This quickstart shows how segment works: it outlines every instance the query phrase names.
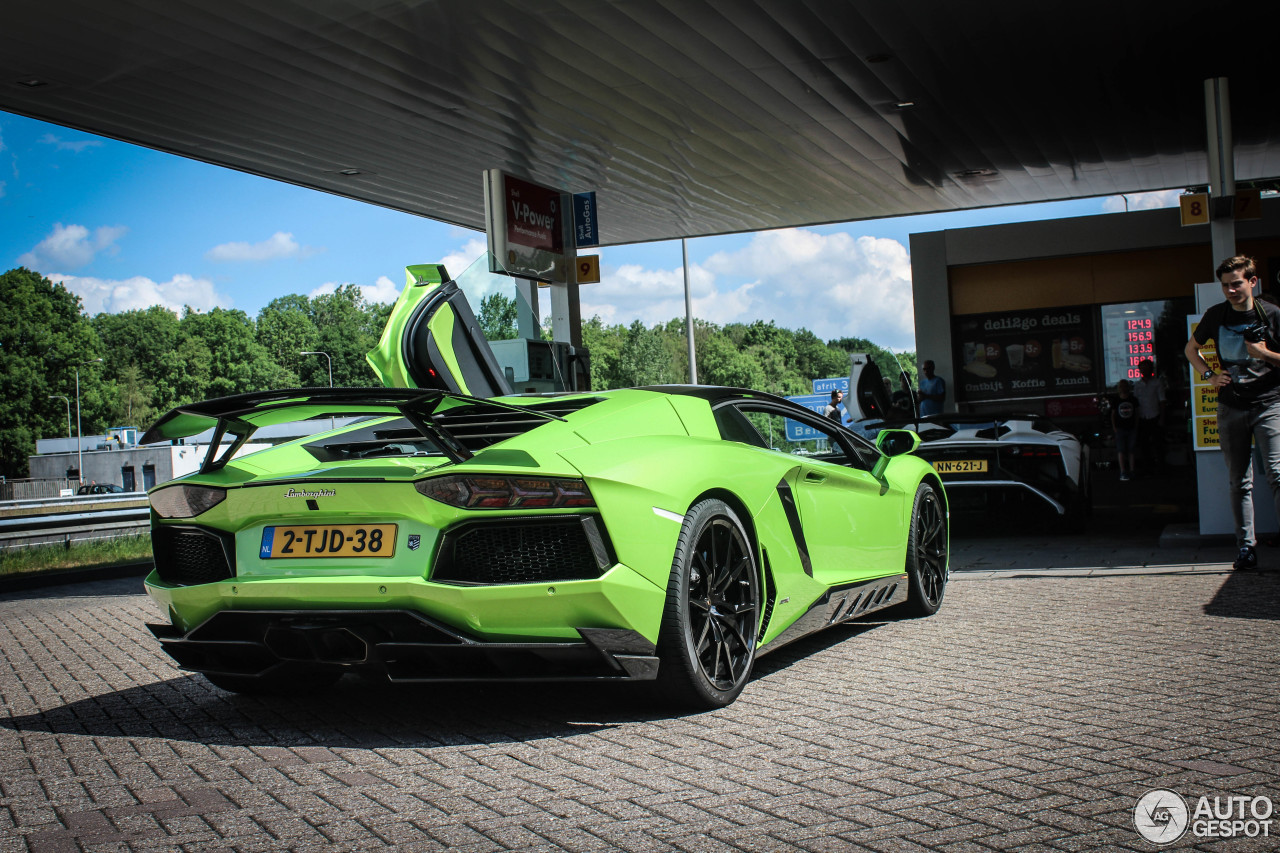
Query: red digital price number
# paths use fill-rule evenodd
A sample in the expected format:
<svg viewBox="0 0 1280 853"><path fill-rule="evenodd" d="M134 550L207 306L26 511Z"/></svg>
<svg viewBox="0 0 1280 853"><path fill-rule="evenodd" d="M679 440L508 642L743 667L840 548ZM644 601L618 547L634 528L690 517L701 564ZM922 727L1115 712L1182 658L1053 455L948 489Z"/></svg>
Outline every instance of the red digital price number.
<svg viewBox="0 0 1280 853"><path fill-rule="evenodd" d="M1150 359L1154 362L1154 320L1147 319L1130 319L1125 321L1125 342L1127 357L1127 378L1136 379L1141 377L1141 372L1138 366L1143 360Z"/></svg>

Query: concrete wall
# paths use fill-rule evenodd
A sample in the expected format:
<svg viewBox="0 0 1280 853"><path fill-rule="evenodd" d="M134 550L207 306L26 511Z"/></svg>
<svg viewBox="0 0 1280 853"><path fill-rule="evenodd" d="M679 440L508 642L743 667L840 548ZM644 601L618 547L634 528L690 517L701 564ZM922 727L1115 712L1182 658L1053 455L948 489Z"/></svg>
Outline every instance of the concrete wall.
<svg viewBox="0 0 1280 853"><path fill-rule="evenodd" d="M75 452L55 453L29 457L30 473L31 478L57 478L66 476L68 470L76 468L79 461L83 459L82 480L87 483L123 485L123 468L133 467L135 490L144 490L144 470L149 466L154 468L155 485L197 471L209 446L191 444L179 446L164 444L132 447L115 450L86 450L81 455ZM264 443L253 443L245 446L237 454L237 458L271 446Z"/></svg>

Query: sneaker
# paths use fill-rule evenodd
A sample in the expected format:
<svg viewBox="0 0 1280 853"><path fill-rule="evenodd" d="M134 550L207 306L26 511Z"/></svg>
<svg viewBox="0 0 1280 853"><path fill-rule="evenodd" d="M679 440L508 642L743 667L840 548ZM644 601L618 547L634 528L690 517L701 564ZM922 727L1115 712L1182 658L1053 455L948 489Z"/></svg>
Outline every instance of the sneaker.
<svg viewBox="0 0 1280 853"><path fill-rule="evenodd" d="M1245 546L1240 548L1238 555L1233 564L1233 568L1237 570L1248 569L1252 569L1257 567L1257 558L1255 550L1252 546Z"/></svg>
<svg viewBox="0 0 1280 853"><path fill-rule="evenodd" d="M1128 481L1131 479L1130 475L1127 473L1121 473L1119 479L1121 482Z"/></svg>

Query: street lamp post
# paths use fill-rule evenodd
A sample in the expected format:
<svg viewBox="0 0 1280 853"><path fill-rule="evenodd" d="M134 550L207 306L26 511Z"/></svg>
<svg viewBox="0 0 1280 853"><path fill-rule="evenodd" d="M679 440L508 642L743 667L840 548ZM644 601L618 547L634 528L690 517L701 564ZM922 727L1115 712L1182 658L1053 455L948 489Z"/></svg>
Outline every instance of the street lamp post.
<svg viewBox="0 0 1280 853"><path fill-rule="evenodd" d="M332 366L331 358L327 352L319 351L301 351L299 355L323 355L326 359L328 366L329 389L333 387ZM331 429L335 428L335 420L331 414Z"/></svg>
<svg viewBox="0 0 1280 853"><path fill-rule="evenodd" d="M49 399L62 399L66 405L67 413L67 423L68 437L71 438L70 411L70 399L63 395L49 395Z"/></svg>
<svg viewBox="0 0 1280 853"><path fill-rule="evenodd" d="M80 395L79 368L88 365L102 362L103 358L96 358L94 359L77 364L75 369L76 377L76 421L78 464L77 472L79 483L83 484L82 445Z"/></svg>

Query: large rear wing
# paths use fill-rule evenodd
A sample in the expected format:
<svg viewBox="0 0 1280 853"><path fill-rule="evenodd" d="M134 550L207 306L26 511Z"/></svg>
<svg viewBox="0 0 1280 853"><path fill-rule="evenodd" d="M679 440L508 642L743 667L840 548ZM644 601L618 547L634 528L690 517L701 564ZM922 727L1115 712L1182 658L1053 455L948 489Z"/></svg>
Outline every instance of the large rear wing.
<svg viewBox="0 0 1280 853"><path fill-rule="evenodd" d="M299 388L250 393L206 400L175 408L160 418L139 440L143 444L190 437L214 429L214 435L200 470L203 474L222 468L259 428L277 424L339 416L402 416L454 462L463 462L474 454L438 423L434 416L457 406L480 405L505 409L548 420L564 420L558 415L528 407L430 389L358 388ZM234 440L222 454L218 454L219 447L228 435Z"/></svg>

